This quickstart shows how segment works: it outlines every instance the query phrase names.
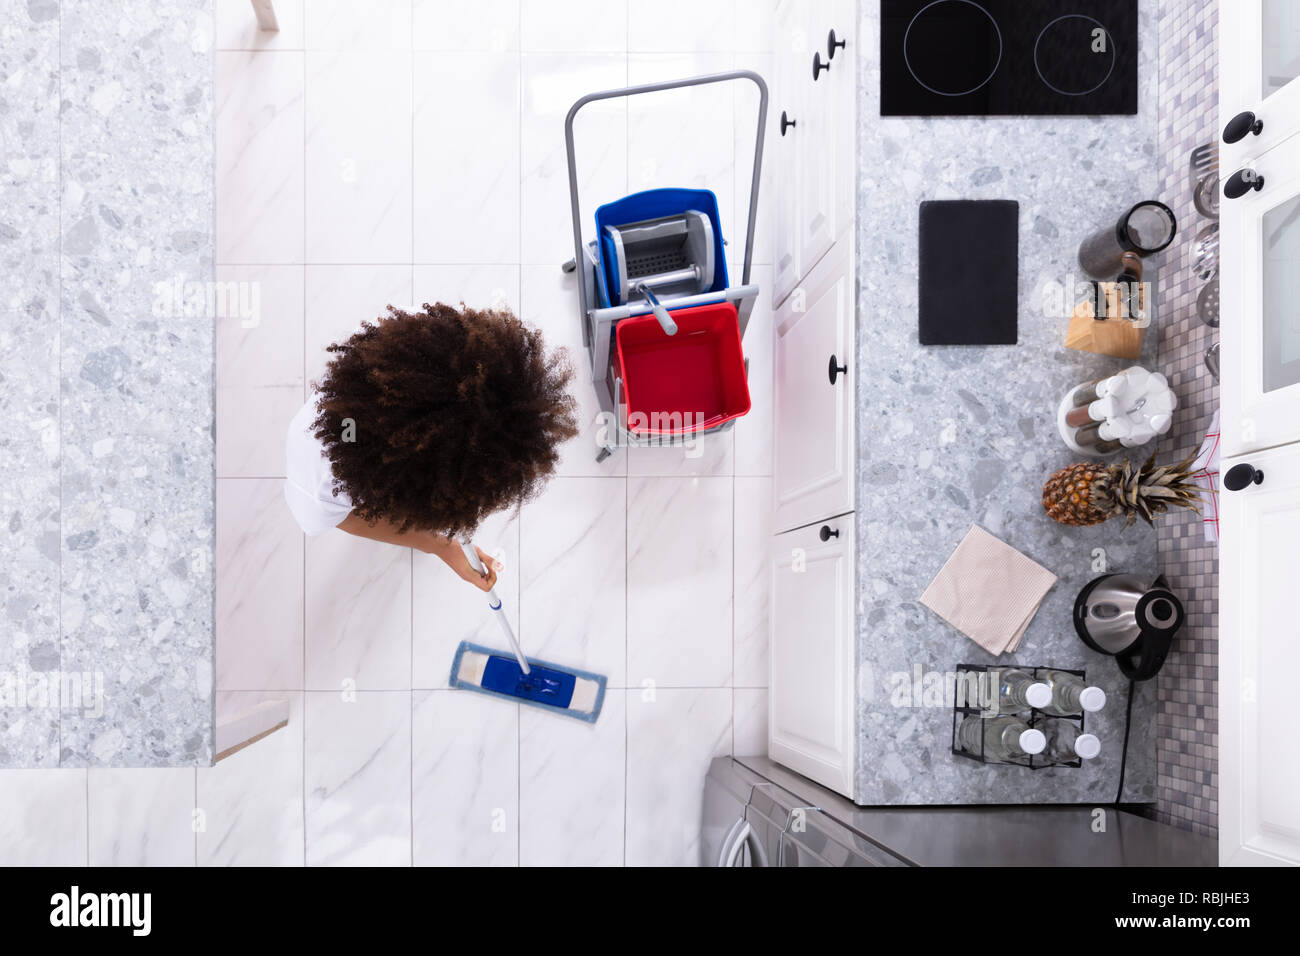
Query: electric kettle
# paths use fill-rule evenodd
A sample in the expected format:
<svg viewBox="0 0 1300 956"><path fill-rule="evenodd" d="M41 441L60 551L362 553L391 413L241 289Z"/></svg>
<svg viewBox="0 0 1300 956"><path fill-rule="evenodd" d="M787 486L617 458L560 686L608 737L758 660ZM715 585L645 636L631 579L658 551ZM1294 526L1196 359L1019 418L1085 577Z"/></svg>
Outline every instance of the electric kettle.
<svg viewBox="0 0 1300 956"><path fill-rule="evenodd" d="M1077 634L1086 645L1098 652L1116 657L1121 672L1130 679L1139 681L1153 678L1164 662L1175 634L1184 622L1185 614L1180 601L1169 589L1163 575L1148 584L1145 578L1131 574L1107 574L1094 579L1082 589L1075 602L1074 621Z"/></svg>

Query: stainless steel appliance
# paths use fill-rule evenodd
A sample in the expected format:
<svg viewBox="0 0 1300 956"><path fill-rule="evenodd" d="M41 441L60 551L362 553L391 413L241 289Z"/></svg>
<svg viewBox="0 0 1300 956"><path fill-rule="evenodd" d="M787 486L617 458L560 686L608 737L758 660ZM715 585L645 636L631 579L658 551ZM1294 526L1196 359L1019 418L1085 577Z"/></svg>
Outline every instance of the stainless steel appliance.
<svg viewBox="0 0 1300 956"><path fill-rule="evenodd" d="M1122 673L1131 680L1148 680L1158 672L1168 653L1174 636L1183 623L1185 616L1181 601L1169 590L1164 576L1157 576L1153 582L1134 574L1106 574L1095 579L1085 586L1076 599L1074 617L1076 632L1083 642L1097 652L1115 657Z"/></svg>
<svg viewBox="0 0 1300 956"><path fill-rule="evenodd" d="M1125 811L1087 806L862 807L762 757L720 757L712 761L704 785L701 864L711 866L1214 866L1218 860L1216 840L1173 828ZM1104 830L1097 827L1099 812L1106 814Z"/></svg>

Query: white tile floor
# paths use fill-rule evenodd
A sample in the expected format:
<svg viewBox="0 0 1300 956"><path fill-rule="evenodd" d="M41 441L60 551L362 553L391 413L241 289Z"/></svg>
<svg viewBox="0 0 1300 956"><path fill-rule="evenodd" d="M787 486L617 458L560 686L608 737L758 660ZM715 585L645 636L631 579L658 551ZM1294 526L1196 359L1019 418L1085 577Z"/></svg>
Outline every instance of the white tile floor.
<svg viewBox="0 0 1300 956"><path fill-rule="evenodd" d="M768 73L769 0L274 0L282 31L259 35L245 0L218 0L218 269L221 278L257 283L261 323L218 320L218 707L234 709L270 696L290 699L291 725L209 770L11 771L0 774L0 863L315 864L695 864L703 774L713 755L766 749L766 594L763 566L770 485L771 317L761 304L745 337L755 410L693 459L676 449L638 449L596 464L590 428L566 449L559 477L518 516L496 515L476 537L506 560L501 592L530 654L607 674L611 690L595 727L446 688L451 649L465 637L499 644L480 596L431 558L333 533L306 541L281 499L283 430L327 360L323 347L391 304L407 307L434 300L506 304L576 355L580 340L575 287L557 266L572 253L561 120L574 99L590 90L740 66ZM577 137L584 208L654 185L706 186L717 191L734 258L742 251L756 96L740 86L600 105L580 115ZM755 280L770 285L768 244L759 228ZM574 388L589 421L595 397L580 380Z"/></svg>

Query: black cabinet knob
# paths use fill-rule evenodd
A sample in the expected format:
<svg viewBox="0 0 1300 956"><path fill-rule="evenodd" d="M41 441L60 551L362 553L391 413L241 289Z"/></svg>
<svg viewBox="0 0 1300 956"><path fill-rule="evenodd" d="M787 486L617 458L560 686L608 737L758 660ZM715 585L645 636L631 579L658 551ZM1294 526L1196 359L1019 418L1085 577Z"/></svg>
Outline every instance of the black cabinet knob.
<svg viewBox="0 0 1300 956"><path fill-rule="evenodd" d="M1232 199L1240 198L1251 191L1260 191L1264 185L1264 177L1252 169L1237 170L1226 182L1223 190L1225 198Z"/></svg>
<svg viewBox="0 0 1300 956"><path fill-rule="evenodd" d="M1233 117L1224 128L1222 136L1224 142L1230 144L1238 142L1249 134L1258 135L1262 132L1263 125L1262 120L1257 118L1253 112L1244 111Z"/></svg>
<svg viewBox="0 0 1300 956"><path fill-rule="evenodd" d="M838 375L842 374L847 375L847 365L839 365L836 357L833 353L830 357L828 365L828 376L829 380L832 385L836 384Z"/></svg>
<svg viewBox="0 0 1300 956"><path fill-rule="evenodd" d="M817 81L822 71L830 71L830 63L822 61L820 53L814 53L813 64L813 80Z"/></svg>
<svg viewBox="0 0 1300 956"><path fill-rule="evenodd" d="M788 129L797 126L797 122L794 120L789 118L786 112L783 109L780 119L780 133L783 138L786 134Z"/></svg>
<svg viewBox="0 0 1300 956"><path fill-rule="evenodd" d="M831 28L828 34L827 43L827 56L828 60L835 58L837 49L843 49L846 45L846 41L838 38L835 30Z"/></svg>
<svg viewBox="0 0 1300 956"><path fill-rule="evenodd" d="M1223 484L1229 491L1240 491L1246 489L1252 484L1262 484L1264 477L1263 473L1248 463L1242 463L1232 467L1223 477Z"/></svg>
<svg viewBox="0 0 1300 956"><path fill-rule="evenodd" d="M840 533L837 529L833 530L827 525L823 525L818 533L821 541L826 542L832 537L838 538Z"/></svg>

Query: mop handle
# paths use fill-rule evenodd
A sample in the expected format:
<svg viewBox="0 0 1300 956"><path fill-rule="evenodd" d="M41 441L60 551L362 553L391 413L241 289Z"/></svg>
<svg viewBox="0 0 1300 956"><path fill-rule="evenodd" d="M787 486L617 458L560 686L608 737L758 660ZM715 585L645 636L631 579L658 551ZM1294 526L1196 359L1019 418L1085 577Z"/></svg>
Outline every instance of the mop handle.
<svg viewBox="0 0 1300 956"><path fill-rule="evenodd" d="M491 609L496 612L496 616L522 671L526 675L530 673L530 667L517 639L504 612L502 603L494 588L487 592ZM471 567L481 575L486 576L487 572L483 565L473 544L469 542L461 541L461 547Z"/></svg>

